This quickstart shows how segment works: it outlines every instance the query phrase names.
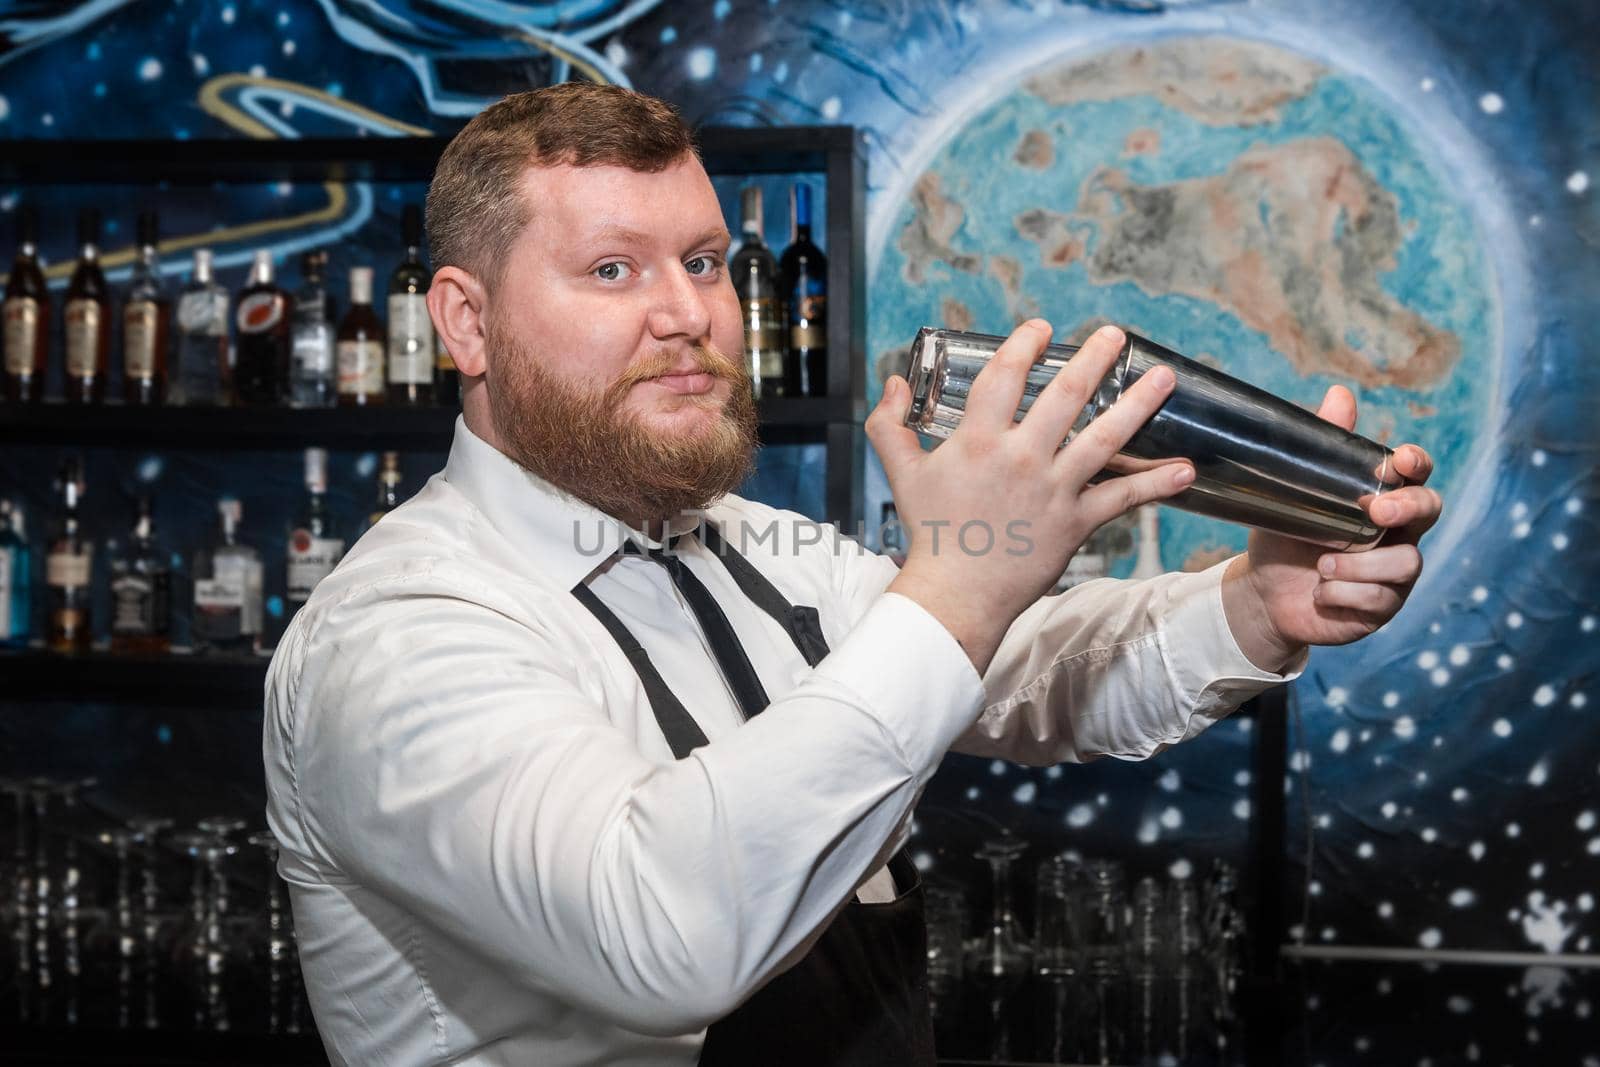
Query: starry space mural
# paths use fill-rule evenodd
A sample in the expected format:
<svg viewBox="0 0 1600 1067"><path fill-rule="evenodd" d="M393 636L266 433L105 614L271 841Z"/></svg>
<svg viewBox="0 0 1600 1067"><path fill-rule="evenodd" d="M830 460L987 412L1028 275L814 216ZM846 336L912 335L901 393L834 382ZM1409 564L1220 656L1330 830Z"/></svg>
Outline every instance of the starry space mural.
<svg viewBox="0 0 1600 1067"><path fill-rule="evenodd" d="M923 324L998 333L1035 314L1073 340L1112 320L1310 407L1336 382L1355 390L1370 437L1421 443L1435 455L1446 516L1423 543L1428 568L1406 610L1379 634L1350 648L1317 650L1290 695L1288 938L1309 944L1600 955L1600 475L1600 214L1594 182L1600 179L1600 17L1592 4L1482 0L1400 5L1374 0L789 0L489 2L313 0L124 2L0 4L0 139L393 136L450 132L503 92L580 77L619 83L671 99L694 124L852 124L867 146L868 404ZM952 756L923 799L914 846L924 870L970 878L976 844L1006 826L1033 841L1030 863L1060 849L1122 858L1134 873L1188 878L1218 859L1246 863L1255 721L1239 717L1145 764L1102 763L1037 770ZM237 289L254 248L268 246L285 265L311 247L332 249L331 275L394 256L401 211L424 187L384 182L38 187L0 183L0 234L24 201L40 209L51 284L61 287L74 254L70 218L87 198L105 210L111 284L125 282L136 211L158 206L164 237L206 235L224 281ZM260 804L252 722L228 740L197 719L79 707L62 716L12 715L0 729L7 772L99 773L129 794L147 785L177 809L193 800L172 778L203 752L216 803ZM89 453L91 525L114 540L140 487L162 495L161 528L180 566L224 488L238 493L263 555L277 560L301 475L293 453L236 458L102 449ZM1165 568L1200 568L1243 548L1243 530L1163 510L1157 551ZM819 450L785 445L765 452L751 494L819 515ZM58 449L8 447L0 458L0 488L43 520ZM334 512L353 525L368 509L374 454L334 456ZM1144 537L1131 523L1106 536L1109 573L1130 575ZM864 471L869 527L888 497L881 470L870 456ZM441 465L442 455L406 456L409 489ZM787 231L781 196L769 194L769 241ZM162 263L175 282L191 269L183 252ZM717 180L731 210L740 182ZM1548 985L1518 996L1553 1004Z"/></svg>

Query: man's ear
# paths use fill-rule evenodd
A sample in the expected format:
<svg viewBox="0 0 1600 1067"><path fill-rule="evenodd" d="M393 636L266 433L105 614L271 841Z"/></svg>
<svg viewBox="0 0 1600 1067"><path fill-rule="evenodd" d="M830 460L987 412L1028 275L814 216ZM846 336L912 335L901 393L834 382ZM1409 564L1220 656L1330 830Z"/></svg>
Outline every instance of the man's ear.
<svg viewBox="0 0 1600 1067"><path fill-rule="evenodd" d="M481 377L486 371L484 327L485 290L477 278L463 269L446 265L435 272L427 297L428 308L434 325L458 371L467 377Z"/></svg>

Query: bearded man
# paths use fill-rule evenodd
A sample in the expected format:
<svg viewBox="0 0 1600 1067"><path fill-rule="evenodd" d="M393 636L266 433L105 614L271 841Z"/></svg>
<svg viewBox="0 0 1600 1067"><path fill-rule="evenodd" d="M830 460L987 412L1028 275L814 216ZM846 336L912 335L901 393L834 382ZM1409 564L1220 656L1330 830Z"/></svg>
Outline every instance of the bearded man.
<svg viewBox="0 0 1600 1067"><path fill-rule="evenodd" d="M1013 426L1026 372L1051 337L1038 320L1020 326L975 384L961 429L931 454L903 424L910 391L895 377L867 425L913 539L904 567L825 537L801 518L735 496L755 445L739 303L727 273L728 231L687 129L669 105L619 88L572 84L507 97L471 121L445 151L428 194L433 320L464 380L463 411L445 470L362 538L296 617L271 666L264 729L269 824L280 842L308 994L331 1060L344 1065L932 1064L918 875L900 851L914 803L948 749L1040 764L1105 757L1144 758L1199 733L1253 694L1296 675L1308 644L1355 641L1399 611L1422 566L1414 541L1439 515L1438 495L1416 484L1378 498L1372 515L1396 536L1373 552L1343 555L1255 534L1249 552L1208 571L1045 594L1090 532L1128 509L1181 492L1192 472L1186 463L1087 484L1173 388L1155 371L1063 448L1073 418L1122 345L1117 329L1101 330ZM1031 549L970 553L917 532L972 523L1027 534ZM1428 475L1427 454L1406 445L1396 462L1415 483ZM1334 389L1322 414L1352 426L1353 399Z"/></svg>

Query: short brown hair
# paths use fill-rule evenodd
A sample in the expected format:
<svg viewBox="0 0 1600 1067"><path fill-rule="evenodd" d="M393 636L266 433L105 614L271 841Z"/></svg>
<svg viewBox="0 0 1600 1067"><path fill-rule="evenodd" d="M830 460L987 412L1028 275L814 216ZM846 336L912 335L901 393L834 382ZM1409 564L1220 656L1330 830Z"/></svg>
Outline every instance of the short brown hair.
<svg viewBox="0 0 1600 1067"><path fill-rule="evenodd" d="M641 172L660 172L687 154L698 157L691 132L673 105L619 86L572 82L509 95L478 114L451 140L441 156L427 194L426 215L431 260L435 268L450 265L469 271L491 290L496 287L511 246L529 220L529 208L517 188L522 174L528 166L621 166Z"/></svg>

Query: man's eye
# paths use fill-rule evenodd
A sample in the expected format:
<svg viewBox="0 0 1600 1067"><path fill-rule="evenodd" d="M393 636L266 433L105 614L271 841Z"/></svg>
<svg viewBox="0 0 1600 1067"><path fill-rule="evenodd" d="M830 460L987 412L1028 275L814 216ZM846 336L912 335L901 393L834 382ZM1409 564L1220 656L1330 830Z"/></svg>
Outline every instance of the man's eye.
<svg viewBox="0 0 1600 1067"><path fill-rule="evenodd" d="M604 281L615 281L622 280L630 269L626 264L619 262L612 262L597 267L593 273Z"/></svg>
<svg viewBox="0 0 1600 1067"><path fill-rule="evenodd" d="M686 267L691 275L710 275L715 273L720 265L718 257L708 254L696 257L686 263Z"/></svg>

